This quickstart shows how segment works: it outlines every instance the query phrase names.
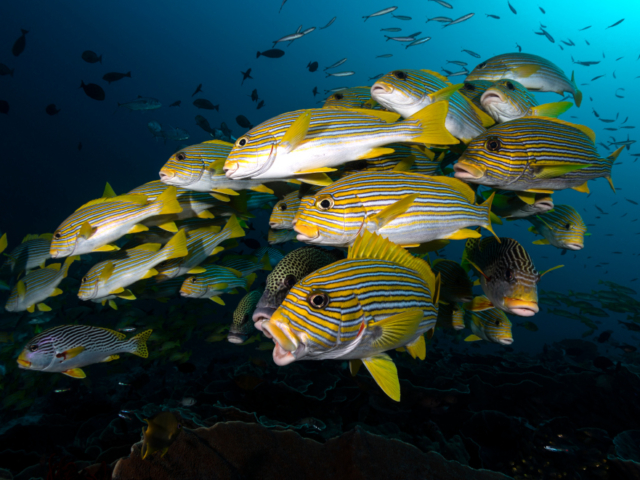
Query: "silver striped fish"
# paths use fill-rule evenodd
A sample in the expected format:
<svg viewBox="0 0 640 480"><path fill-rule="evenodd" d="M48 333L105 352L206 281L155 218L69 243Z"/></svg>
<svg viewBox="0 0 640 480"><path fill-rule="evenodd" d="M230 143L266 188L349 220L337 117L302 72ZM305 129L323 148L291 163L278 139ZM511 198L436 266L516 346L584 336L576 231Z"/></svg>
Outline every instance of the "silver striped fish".
<svg viewBox="0 0 640 480"><path fill-rule="evenodd" d="M257 289L246 294L238 304L233 314L233 320L226 339L231 343L239 344L245 342L254 330L254 324L252 320L253 313L263 293Z"/></svg>
<svg viewBox="0 0 640 480"><path fill-rule="evenodd" d="M480 101L482 95L486 90L488 88L493 85L494 81L482 80L477 80L473 81L465 80L462 87L457 91L461 94L477 106L477 107L482 108Z"/></svg>
<svg viewBox="0 0 640 480"><path fill-rule="evenodd" d="M544 92L553 92L563 95L566 91L573 95L576 105L580 107L582 99L582 95L575 82L573 72L570 81L560 68L549 60L536 55L524 53L508 53L495 56L477 65L471 73L467 76L466 81L488 80L493 81L508 79L517 81L530 90Z"/></svg>
<svg viewBox="0 0 640 480"><path fill-rule="evenodd" d="M295 241L297 234L294 230L268 230L267 240L270 245L275 245L288 242L289 241Z"/></svg>
<svg viewBox="0 0 640 480"><path fill-rule="evenodd" d="M533 203L526 203L517 196L516 192L506 191L502 191L495 194L492 204L492 213L504 218L511 219L525 218L534 215L544 213L555 207L551 196L547 194L535 194L532 199L527 199ZM490 191L484 191L481 195L487 198L493 193Z"/></svg>
<svg viewBox="0 0 640 480"><path fill-rule="evenodd" d="M248 290L255 279L255 273L243 278L239 271L216 265L205 265L206 271L197 275L188 277L184 280L180 289L181 296L189 298L200 298L209 299L221 305L225 305L224 301L220 298L221 294L232 291L239 287Z"/></svg>
<svg viewBox="0 0 640 480"><path fill-rule="evenodd" d="M389 110L396 112L406 118L411 116L424 107L443 100L448 100L449 108L445 122L446 129L455 137L466 143L484 132L485 128L494 124L494 120L457 91L462 85L452 85L447 78L435 72L427 70L412 70L406 69L393 71L380 78L371 88L372 98Z"/></svg>
<svg viewBox="0 0 640 480"><path fill-rule="evenodd" d="M269 221L269 227L274 230L285 229L292 229L292 223L296 213L300 205L300 192L296 190L286 195L274 205Z"/></svg>
<svg viewBox="0 0 640 480"><path fill-rule="evenodd" d="M436 240L473 238L480 236L479 232L466 228L470 226L482 226L493 233L490 217L491 198L481 205L474 205L475 194L467 184L448 177L429 177L424 175L402 172L364 172L348 176L325 188L312 197L303 198L294 222L294 230L299 234L296 239L308 243L338 246L347 246L353 243L363 229L375 232L399 245L413 247Z"/></svg>
<svg viewBox="0 0 640 480"><path fill-rule="evenodd" d="M319 269L296 284L268 321L262 323L262 329L272 337L276 345L273 351L274 362L280 366L304 359L314 360L331 359L351 360L352 374L363 363L381 388L395 401L400 401L400 386L395 366L386 351L404 346L412 356L424 359L427 353L423 334L434 329L436 323L439 282L426 262L409 254L406 250L375 234L365 231L349 250L348 258Z"/></svg>
<svg viewBox="0 0 640 480"><path fill-rule="evenodd" d="M376 157L392 151L384 145L397 142L408 142L424 144L447 145L459 143L443 126L449 108L446 102L437 102L419 111L406 120L398 122L398 114L373 110L319 109L300 110L279 115L255 127L238 139L225 164L224 169L228 178L241 179L295 178L304 182L319 185L331 184L331 180L326 174L345 162Z"/></svg>
<svg viewBox="0 0 640 480"><path fill-rule="evenodd" d="M24 271L29 271L38 267L44 268L45 261L51 258L49 251L53 234L30 234L25 237L20 245L19 245L10 252L5 254L7 261L3 264L2 269L9 268L12 274L17 275Z"/></svg>
<svg viewBox="0 0 640 480"><path fill-rule="evenodd" d="M100 262L93 266L83 278L78 295L81 300L102 299L108 296L113 295L126 299L136 299L131 291L125 288L139 280L158 275L158 271L154 267L160 263L169 259L185 257L188 253L186 235L184 230L180 230L163 248L160 244L145 244L119 253L113 258Z"/></svg>
<svg viewBox="0 0 640 480"><path fill-rule="evenodd" d="M432 151L421 145L401 144L389 144L387 147L395 150L391 153L375 158L347 163L344 167L343 177L350 174L360 172L389 171L393 170L398 171L405 171L427 175L437 175L440 170L441 161L444 157L444 151L436 160L436 154Z"/></svg>
<svg viewBox="0 0 640 480"><path fill-rule="evenodd" d="M483 340L493 343L498 343L504 345L510 345L513 343L512 328L512 324L506 315L502 310L495 308L477 312L466 311L464 316L465 322L471 330L472 334L465 338L465 342L469 342Z"/></svg>
<svg viewBox="0 0 640 480"><path fill-rule="evenodd" d="M329 96L324 103L322 108L336 108L359 109L364 109L371 108L380 110L382 107L373 102L371 96L370 87L366 86L354 87L344 89Z"/></svg>
<svg viewBox="0 0 640 480"><path fill-rule="evenodd" d="M561 249L572 250L581 250L584 246L584 237L587 231L587 228L580 214L572 207L568 205L556 205L554 209L543 214L526 218L534 225L529 230L544 237L543 239L532 242L537 245L551 245Z"/></svg>
<svg viewBox="0 0 640 480"><path fill-rule="evenodd" d="M19 280L12 290L9 298L4 308L10 312L17 312L26 310L33 313L37 305L38 311L49 311L52 309L42 302L47 298L59 295L63 293L61 289L57 288L63 279L67 276L68 270L72 262L79 258L76 256L66 258L63 264L58 263L50 265L46 267L32 271L23 278Z"/></svg>
<svg viewBox="0 0 640 480"><path fill-rule="evenodd" d="M74 378L86 378L85 374L81 367L102 362L107 362L118 359L120 353L131 353L144 358L148 357L147 341L153 330L145 331L129 339L123 333L105 328L82 325L63 325L46 330L29 341L24 348L17 361L19 368L35 371L62 373Z"/></svg>

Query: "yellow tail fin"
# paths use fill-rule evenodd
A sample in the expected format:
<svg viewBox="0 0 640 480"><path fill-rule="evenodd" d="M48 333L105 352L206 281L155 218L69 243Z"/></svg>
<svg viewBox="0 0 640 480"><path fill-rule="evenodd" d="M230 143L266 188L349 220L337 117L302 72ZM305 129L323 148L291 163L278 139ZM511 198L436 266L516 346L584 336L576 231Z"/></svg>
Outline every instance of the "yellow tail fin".
<svg viewBox="0 0 640 480"><path fill-rule="evenodd" d="M482 225L492 233L499 243L501 243L500 239L493 230L491 222L491 208L493 200L495 195L495 191L494 190L486 201L479 206L487 209L487 225Z"/></svg>
<svg viewBox="0 0 640 480"><path fill-rule="evenodd" d="M146 343L153 331L151 328L133 337L128 341L134 348L134 350L130 352L143 358L148 358L149 354L148 349Z"/></svg>
<svg viewBox="0 0 640 480"><path fill-rule="evenodd" d="M154 203L159 204L161 207L159 214L176 214L182 212L182 208L177 200L177 190L175 186L170 186L160 195L159 195Z"/></svg>
<svg viewBox="0 0 640 480"><path fill-rule="evenodd" d="M416 143L442 145L450 145L459 143L459 140L452 136L445 127L445 122L448 112L449 107L447 101L440 101L427 106L410 116L405 122L413 122L417 121L422 128L421 134L411 140Z"/></svg>

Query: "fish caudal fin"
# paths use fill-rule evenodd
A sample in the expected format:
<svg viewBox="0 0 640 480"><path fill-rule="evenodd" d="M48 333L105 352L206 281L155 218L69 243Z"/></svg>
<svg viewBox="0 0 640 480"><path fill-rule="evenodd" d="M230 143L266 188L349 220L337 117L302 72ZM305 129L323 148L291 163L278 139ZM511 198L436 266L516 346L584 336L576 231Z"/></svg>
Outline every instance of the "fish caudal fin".
<svg viewBox="0 0 640 480"><path fill-rule="evenodd" d="M410 116L405 122L413 122L417 121L422 129L422 132L410 141L429 145L450 145L459 143L459 140L451 135L445 126L445 122L449 109L448 102L444 101L440 101L427 106Z"/></svg>
<svg viewBox="0 0 640 480"><path fill-rule="evenodd" d="M396 367L389 355L383 353L376 356L363 359L362 360L365 366L381 389L393 400L399 402L400 400L400 386Z"/></svg>
<svg viewBox="0 0 640 480"><path fill-rule="evenodd" d="M611 168L618 157L623 150L624 150L625 146L621 146L609 156L607 158L611 166ZM611 176L611 174L608 175L610 176L605 177L609 183L614 193L616 192Z"/></svg>
<svg viewBox="0 0 640 480"><path fill-rule="evenodd" d="M158 258L162 258L162 261L169 259L176 258L180 258L188 255L187 243L186 234L183 228L176 233L158 253Z"/></svg>
<svg viewBox="0 0 640 480"><path fill-rule="evenodd" d="M170 186L158 197L154 203L160 205L161 209L157 214L176 214L182 212L182 208L177 200L177 190L175 186Z"/></svg>
<svg viewBox="0 0 640 480"><path fill-rule="evenodd" d="M563 101L561 102L556 102L539 105L531 108L531 114L535 116L542 116L556 118L560 115L568 110L573 104L570 102Z"/></svg>
<svg viewBox="0 0 640 480"><path fill-rule="evenodd" d="M62 274L62 278L66 278L67 274L68 274L68 270L71 264L75 261L80 259L80 257L78 256L71 256L66 258L63 265L62 266L61 270Z"/></svg>
<svg viewBox="0 0 640 480"><path fill-rule="evenodd" d="M574 89L574 93L573 94L575 102L577 107L580 107L582 100L582 93L578 88L574 77L574 73L572 70L571 83Z"/></svg>
<svg viewBox="0 0 640 480"><path fill-rule="evenodd" d="M149 354L146 342L149 338L153 331L151 328L133 337L127 342L131 348L129 352L143 358L148 358Z"/></svg>
<svg viewBox="0 0 640 480"><path fill-rule="evenodd" d="M487 224L483 225L485 229L489 230L494 236L497 239L498 243L502 243L499 238L494 231L492 227L492 221L491 208L493 200L495 196L495 192L494 190L486 201L479 206L487 209Z"/></svg>

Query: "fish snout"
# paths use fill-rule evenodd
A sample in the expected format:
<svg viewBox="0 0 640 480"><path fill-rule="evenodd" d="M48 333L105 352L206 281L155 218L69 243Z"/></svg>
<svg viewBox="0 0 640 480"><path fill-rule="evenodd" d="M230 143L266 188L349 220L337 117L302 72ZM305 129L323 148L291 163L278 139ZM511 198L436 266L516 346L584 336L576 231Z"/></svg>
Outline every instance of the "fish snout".
<svg viewBox="0 0 640 480"><path fill-rule="evenodd" d="M19 363L19 368L27 369L31 367L31 363L27 358L26 353L24 350L20 355L17 360L18 365Z"/></svg>
<svg viewBox="0 0 640 480"><path fill-rule="evenodd" d="M534 205L540 209L541 213L543 213L550 210L554 208L554 204L552 198L550 197L545 197L541 199L536 201Z"/></svg>
<svg viewBox="0 0 640 480"><path fill-rule="evenodd" d="M380 94L383 95L387 95L393 93L394 89L394 87L385 83L380 82L376 82L371 88L371 96Z"/></svg>
<svg viewBox="0 0 640 480"><path fill-rule="evenodd" d="M319 230L317 226L303 222L296 218L293 222L293 229L298 233L297 238L300 241L310 241L318 238L319 234Z"/></svg>
<svg viewBox="0 0 640 480"><path fill-rule="evenodd" d="M228 336L227 337L228 342L236 344L240 344L244 342L248 339L248 335L234 332L229 332Z"/></svg>
<svg viewBox="0 0 640 480"><path fill-rule="evenodd" d="M480 101L483 106L488 105L495 103L505 103L506 101L503 93L498 90L493 88L488 88L482 95Z"/></svg>
<svg viewBox="0 0 640 480"><path fill-rule="evenodd" d="M161 181L166 183L169 180L173 179L175 176L175 171L168 169L162 168L159 173L160 179Z"/></svg>
<svg viewBox="0 0 640 480"><path fill-rule="evenodd" d="M513 343L513 339L508 337L504 337L499 339L498 342L503 345L510 345Z"/></svg>
<svg viewBox="0 0 640 480"><path fill-rule="evenodd" d="M539 312L539 307L537 303L532 301L512 298L504 298L504 304L508 312L517 315L527 317L532 316Z"/></svg>
<svg viewBox="0 0 640 480"><path fill-rule="evenodd" d="M584 248L584 243L579 241L573 240L575 241L568 242L564 245L566 249L575 251L580 250Z"/></svg>
<svg viewBox="0 0 640 480"><path fill-rule="evenodd" d="M481 168L470 163L463 161L458 161L454 166L454 177L463 180L481 179L484 175L484 170Z"/></svg>
<svg viewBox="0 0 640 480"><path fill-rule="evenodd" d="M223 167L223 171L225 175L229 178L233 178L233 174L238 170L239 166L238 162L232 161L226 161Z"/></svg>
<svg viewBox="0 0 640 480"><path fill-rule="evenodd" d="M263 307L262 308L258 307L254 311L252 319L254 323L255 328L260 331L264 333L262 326L263 322L269 321L276 309L275 308Z"/></svg>

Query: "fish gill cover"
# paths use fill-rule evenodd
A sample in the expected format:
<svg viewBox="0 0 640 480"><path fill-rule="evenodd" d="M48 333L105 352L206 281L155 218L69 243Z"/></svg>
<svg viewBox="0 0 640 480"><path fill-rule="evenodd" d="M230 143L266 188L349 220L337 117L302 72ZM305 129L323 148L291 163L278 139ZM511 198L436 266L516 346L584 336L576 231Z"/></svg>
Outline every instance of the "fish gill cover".
<svg viewBox="0 0 640 480"><path fill-rule="evenodd" d="M152 470L155 478L256 476L280 479L283 451L301 478L423 478L426 470L463 478L639 478L640 382L638 271L637 114L640 51L636 50L638 9L634 2L608 3L433 0L395 3L271 1L221 2L77 4L6 2L1 5L0 62L0 149L4 170L0 246L0 478L139 478Z"/></svg>

